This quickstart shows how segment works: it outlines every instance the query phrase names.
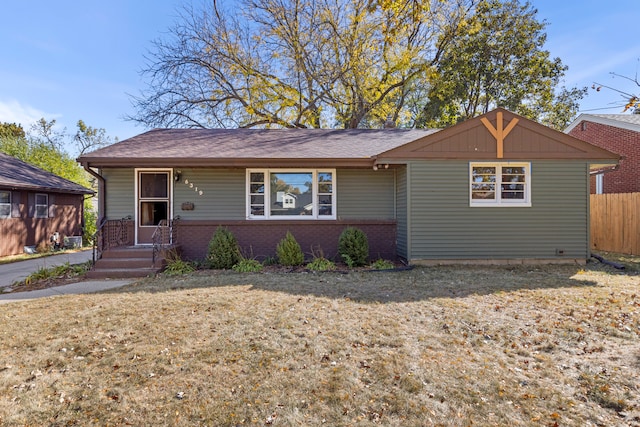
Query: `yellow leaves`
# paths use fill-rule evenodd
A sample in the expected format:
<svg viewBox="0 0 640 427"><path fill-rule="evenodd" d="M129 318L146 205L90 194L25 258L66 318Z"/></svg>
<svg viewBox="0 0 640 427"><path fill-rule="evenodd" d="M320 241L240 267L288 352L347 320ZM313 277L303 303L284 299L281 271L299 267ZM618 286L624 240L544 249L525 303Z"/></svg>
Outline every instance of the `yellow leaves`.
<svg viewBox="0 0 640 427"><path fill-rule="evenodd" d="M477 33L481 30L482 26L481 22L477 19L466 19L464 18L459 20L458 25L458 33L465 33L469 35L472 35Z"/></svg>
<svg viewBox="0 0 640 427"><path fill-rule="evenodd" d="M413 22L417 22L421 21L425 14L430 11L430 2L418 0L372 0L369 4L369 11L374 12L378 8L384 12L390 13L398 17L408 16Z"/></svg>
<svg viewBox="0 0 640 427"><path fill-rule="evenodd" d="M625 112L631 108L636 108L640 107L640 98L636 97L637 96L632 96L624 107L623 112Z"/></svg>

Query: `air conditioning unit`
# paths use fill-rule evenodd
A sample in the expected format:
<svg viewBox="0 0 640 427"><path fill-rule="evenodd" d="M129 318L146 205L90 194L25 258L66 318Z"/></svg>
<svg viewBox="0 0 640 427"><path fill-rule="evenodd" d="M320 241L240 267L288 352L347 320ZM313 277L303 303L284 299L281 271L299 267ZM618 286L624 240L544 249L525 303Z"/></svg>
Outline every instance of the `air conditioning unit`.
<svg viewBox="0 0 640 427"><path fill-rule="evenodd" d="M67 248L81 248L82 246L82 236L68 236L64 238L64 247Z"/></svg>

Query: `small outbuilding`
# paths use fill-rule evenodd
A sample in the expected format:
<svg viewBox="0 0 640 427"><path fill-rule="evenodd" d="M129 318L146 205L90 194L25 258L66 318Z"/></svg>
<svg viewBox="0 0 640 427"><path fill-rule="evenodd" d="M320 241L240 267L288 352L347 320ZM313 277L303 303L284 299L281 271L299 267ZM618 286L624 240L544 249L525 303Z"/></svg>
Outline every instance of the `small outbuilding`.
<svg viewBox="0 0 640 427"><path fill-rule="evenodd" d="M54 245L63 243L65 237L83 236L83 218L84 198L95 193L91 190L6 154L0 152L0 256L16 255L24 252L25 248L33 248L43 243Z"/></svg>

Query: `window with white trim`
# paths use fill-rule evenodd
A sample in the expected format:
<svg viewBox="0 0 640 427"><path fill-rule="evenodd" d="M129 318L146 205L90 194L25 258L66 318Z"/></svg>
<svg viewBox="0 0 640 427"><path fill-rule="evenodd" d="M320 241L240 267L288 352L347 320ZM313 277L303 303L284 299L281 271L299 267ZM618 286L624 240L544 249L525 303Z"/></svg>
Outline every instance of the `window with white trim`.
<svg viewBox="0 0 640 427"><path fill-rule="evenodd" d="M37 193L35 196L35 213L34 218L48 218L48 211L49 207L48 202L48 194L43 194Z"/></svg>
<svg viewBox="0 0 640 427"><path fill-rule="evenodd" d="M526 207L531 206L530 189L531 191L530 163L513 163L509 162L499 163L470 163L470 206L511 206Z"/></svg>
<svg viewBox="0 0 640 427"><path fill-rule="evenodd" d="M251 219L336 219L335 179L335 170L315 169L249 169L247 173L247 217Z"/></svg>
<svg viewBox="0 0 640 427"><path fill-rule="evenodd" d="M4 219L11 218L11 191L0 191L0 218Z"/></svg>

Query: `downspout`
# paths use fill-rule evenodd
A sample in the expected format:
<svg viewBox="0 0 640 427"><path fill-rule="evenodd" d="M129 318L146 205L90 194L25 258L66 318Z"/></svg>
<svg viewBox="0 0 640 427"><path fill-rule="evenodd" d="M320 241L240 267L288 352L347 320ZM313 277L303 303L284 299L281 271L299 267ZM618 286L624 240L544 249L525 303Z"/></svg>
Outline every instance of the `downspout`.
<svg viewBox="0 0 640 427"><path fill-rule="evenodd" d="M100 224L105 216L106 212L105 206L106 196L106 188L105 181L104 177L97 172L90 168L87 163L82 163L83 168L91 175L98 180L98 219L97 223Z"/></svg>

